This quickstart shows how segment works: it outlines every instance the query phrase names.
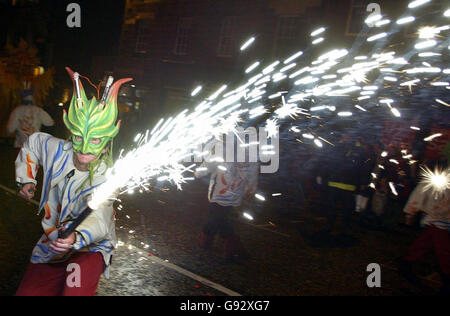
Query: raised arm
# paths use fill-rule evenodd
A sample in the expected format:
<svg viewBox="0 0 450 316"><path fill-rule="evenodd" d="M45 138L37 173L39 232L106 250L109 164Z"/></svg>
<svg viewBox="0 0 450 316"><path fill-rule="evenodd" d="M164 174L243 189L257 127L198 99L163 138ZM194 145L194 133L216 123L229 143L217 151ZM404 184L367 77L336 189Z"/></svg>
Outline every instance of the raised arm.
<svg viewBox="0 0 450 316"><path fill-rule="evenodd" d="M44 126L53 126L55 124L54 121L51 117L45 110L41 109L40 110L40 117L41 121Z"/></svg>

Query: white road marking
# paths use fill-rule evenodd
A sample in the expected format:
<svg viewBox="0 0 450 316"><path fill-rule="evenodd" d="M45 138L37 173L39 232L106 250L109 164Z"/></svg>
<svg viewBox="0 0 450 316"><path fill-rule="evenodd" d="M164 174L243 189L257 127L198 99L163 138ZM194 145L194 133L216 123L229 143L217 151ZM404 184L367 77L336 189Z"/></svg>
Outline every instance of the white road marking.
<svg viewBox="0 0 450 316"><path fill-rule="evenodd" d="M151 256L147 257L150 260L165 267L173 270L179 273L198 281L207 286L215 289L230 296L242 296L242 295L223 286L217 283L211 281L203 277L193 273L187 270L176 265L166 261L152 254ZM138 251L145 253L147 251L136 248L134 248Z"/></svg>
<svg viewBox="0 0 450 316"><path fill-rule="evenodd" d="M286 234L273 230L267 228L260 225L251 224L251 223L244 222L238 221L241 223L254 227L254 228L263 230L280 235L286 237L290 238L290 235Z"/></svg>

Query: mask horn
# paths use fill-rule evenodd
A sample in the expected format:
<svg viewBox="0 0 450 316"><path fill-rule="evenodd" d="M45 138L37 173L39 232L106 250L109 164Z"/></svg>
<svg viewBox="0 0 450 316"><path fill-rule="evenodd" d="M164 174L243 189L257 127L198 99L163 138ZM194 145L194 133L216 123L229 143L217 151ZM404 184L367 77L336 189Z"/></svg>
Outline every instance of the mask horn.
<svg viewBox="0 0 450 316"><path fill-rule="evenodd" d="M124 83L134 80L131 78L123 78L125 79L121 79L114 83L111 88L109 94L107 98L106 104L110 103L108 102L115 102L113 103L117 104L117 96L120 88Z"/></svg>
<svg viewBox="0 0 450 316"><path fill-rule="evenodd" d="M86 96L81 80L78 79L78 89L77 87L75 77L76 72L75 74L69 67L65 67L66 70L73 82L73 88L74 90L73 97L75 97L77 101L76 103L78 106L82 106L82 103L80 103L84 100L86 100ZM79 92L79 97L78 95Z"/></svg>

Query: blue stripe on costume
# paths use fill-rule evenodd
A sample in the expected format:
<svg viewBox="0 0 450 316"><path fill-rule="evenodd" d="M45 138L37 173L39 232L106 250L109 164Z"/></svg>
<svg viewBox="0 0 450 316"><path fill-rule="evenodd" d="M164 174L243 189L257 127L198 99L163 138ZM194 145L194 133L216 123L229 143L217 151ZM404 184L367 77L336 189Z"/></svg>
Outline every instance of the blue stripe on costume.
<svg viewBox="0 0 450 316"><path fill-rule="evenodd" d="M81 230L80 233L82 233L86 234L89 238L89 243L90 245L93 241L92 235L86 230Z"/></svg>
<svg viewBox="0 0 450 316"><path fill-rule="evenodd" d="M112 252L113 250L112 248L108 248L100 246L96 246L98 247L92 248L94 249L89 252L93 253L103 251L107 253L108 254Z"/></svg>
<svg viewBox="0 0 450 316"><path fill-rule="evenodd" d="M48 185L51 178L52 170L53 172L52 167L51 169L47 171L45 178L44 187L43 187L44 189L39 208L40 211L44 205L47 201L48 194L49 189L49 185Z"/></svg>
<svg viewBox="0 0 450 316"><path fill-rule="evenodd" d="M75 181L76 180L73 180L70 185L69 187L68 194L68 200L69 202L67 204L64 208L59 219L60 224L65 217L66 213L68 207L71 202L70 197L70 192L71 188Z"/></svg>
<svg viewBox="0 0 450 316"><path fill-rule="evenodd" d="M48 159L47 161L48 153L48 143L51 138L52 137L48 137L45 143L45 154L46 166L47 168Z"/></svg>
<svg viewBox="0 0 450 316"><path fill-rule="evenodd" d="M43 245L39 244L37 245L42 252L44 252L44 254L48 255L49 251L48 253L48 249L46 249Z"/></svg>
<svg viewBox="0 0 450 316"><path fill-rule="evenodd" d="M53 166L56 161L57 160L62 156L63 150L63 141L59 141L58 149L55 155L53 160L53 164L48 168L48 143L52 137L51 136L46 139L45 144L45 156L46 166L47 172L45 176L44 189L39 208L40 211L44 205L47 201L49 190L49 185L48 185L50 180L55 178L56 176L52 175L53 171ZM66 161L67 163L67 157L66 160L62 169L60 170L58 175L61 173L64 168Z"/></svg>
<svg viewBox="0 0 450 316"><path fill-rule="evenodd" d="M101 182L100 184L98 184L89 188L90 189L87 189L81 192L74 198L73 202L76 202L80 196L92 190L102 184Z"/></svg>
<svg viewBox="0 0 450 316"><path fill-rule="evenodd" d="M58 149L53 160L53 163L55 163L61 156L63 152L63 141L60 141L58 145Z"/></svg>
<svg viewBox="0 0 450 316"><path fill-rule="evenodd" d="M68 200L70 204L72 202L70 197L71 193L71 189L74 183L75 183L75 179L74 182L73 180L69 186L68 193Z"/></svg>
<svg viewBox="0 0 450 316"><path fill-rule="evenodd" d="M48 154L48 143L51 138L51 136L47 138L45 142L45 158L42 160L45 160L46 164L46 168L44 169L48 169L46 174L44 178L45 180L43 189L44 189L39 207L39 210L41 210L46 202L47 202L48 192L48 185L52 175L53 170L51 169L53 168L48 168L48 158L47 160Z"/></svg>
<svg viewBox="0 0 450 316"><path fill-rule="evenodd" d="M66 212L69 205L68 203L64 208L59 219L59 223L61 224L64 218Z"/></svg>
<svg viewBox="0 0 450 316"><path fill-rule="evenodd" d="M69 155L67 155L63 164L63 165L58 172L55 173L52 177L52 179L55 179L56 178L61 174L65 167L69 157Z"/></svg>

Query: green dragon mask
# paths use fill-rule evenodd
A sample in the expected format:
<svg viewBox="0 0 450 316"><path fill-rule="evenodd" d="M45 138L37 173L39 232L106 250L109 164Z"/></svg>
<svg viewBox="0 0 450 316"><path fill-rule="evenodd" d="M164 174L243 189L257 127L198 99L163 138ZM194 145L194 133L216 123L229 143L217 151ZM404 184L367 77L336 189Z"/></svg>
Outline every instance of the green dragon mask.
<svg viewBox="0 0 450 316"><path fill-rule="evenodd" d="M84 154L91 154L96 156L100 156L107 145L118 133L120 126L120 121L116 122L118 114L117 97L121 85L132 80L131 78L121 79L111 85L107 83L103 97L99 102L94 96L91 100L87 98L80 80L78 78L78 74L73 72L70 68L65 67L74 84L74 92L68 112L63 111L63 119L65 124L72 136L73 148L74 152L78 152Z"/></svg>

